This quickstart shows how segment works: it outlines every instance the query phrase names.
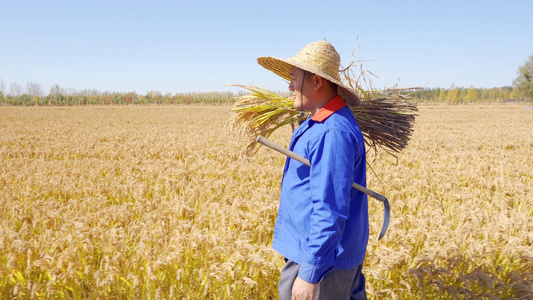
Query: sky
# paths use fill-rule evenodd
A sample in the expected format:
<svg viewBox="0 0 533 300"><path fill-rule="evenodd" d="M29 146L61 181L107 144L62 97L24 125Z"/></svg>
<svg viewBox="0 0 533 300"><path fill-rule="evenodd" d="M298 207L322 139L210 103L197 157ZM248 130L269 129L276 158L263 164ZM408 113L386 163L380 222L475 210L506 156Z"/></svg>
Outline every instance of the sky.
<svg viewBox="0 0 533 300"><path fill-rule="evenodd" d="M221 0L217 1L134 1L93 0L89 1L56 1L0 0L0 81L4 86L3 94L9 94L11 83L18 83L24 90L28 82L41 84L45 95L55 83L64 88L145 94L149 91L159 91L163 94L172 93L224 91L239 91L228 84L249 84L276 91L287 91L287 82L258 65L256 59L261 56L292 57L309 43L325 39L333 45L341 55L341 64L348 63L356 44L358 48L354 58L375 75L374 84L377 88L410 87L447 88L451 86L485 88L511 86L519 68L533 53L533 0L483 1L335 1L292 0L246 1Z"/></svg>

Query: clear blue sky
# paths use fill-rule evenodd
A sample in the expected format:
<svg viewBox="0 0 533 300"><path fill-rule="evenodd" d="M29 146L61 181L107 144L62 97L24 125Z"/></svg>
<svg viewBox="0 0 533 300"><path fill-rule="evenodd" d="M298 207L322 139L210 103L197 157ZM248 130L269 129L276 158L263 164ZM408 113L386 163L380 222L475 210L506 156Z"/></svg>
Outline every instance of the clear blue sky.
<svg viewBox="0 0 533 300"><path fill-rule="evenodd" d="M401 87L424 86L430 78L428 86L449 88L453 84L462 87L498 87L511 85L519 68L533 52L533 1L526 0L494 1L301 1L230 1L108 1L53 1L2 0L0 7L0 74L8 94L11 82L16 82L24 89L27 81L41 84L46 95L54 84L67 88L122 92L134 91L143 94L153 89L165 93L238 90L224 85L234 83L251 84L276 91L288 89L284 81L257 64L256 58L262 56L291 57L308 43L326 38L341 54L342 62L348 61L358 36L361 47L356 56L356 60L371 60L364 63L366 68L384 79L374 81L378 87L394 85L400 79Z"/></svg>

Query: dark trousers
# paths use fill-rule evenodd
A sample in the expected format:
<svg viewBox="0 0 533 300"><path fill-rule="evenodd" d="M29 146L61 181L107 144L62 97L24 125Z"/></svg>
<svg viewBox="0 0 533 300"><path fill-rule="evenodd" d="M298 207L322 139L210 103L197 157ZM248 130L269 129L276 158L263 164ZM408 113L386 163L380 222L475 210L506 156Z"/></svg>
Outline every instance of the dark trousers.
<svg viewBox="0 0 533 300"><path fill-rule="evenodd" d="M324 276L320 282L316 299L323 300L329 299L333 300L354 299L367 299L365 288L365 279L362 273L362 265L361 265L353 269L345 270L337 270L331 271ZM292 295L292 289L294 281L297 277L300 266L296 263L286 259L286 263L281 272L281 277L278 285L279 299L282 300L290 300Z"/></svg>

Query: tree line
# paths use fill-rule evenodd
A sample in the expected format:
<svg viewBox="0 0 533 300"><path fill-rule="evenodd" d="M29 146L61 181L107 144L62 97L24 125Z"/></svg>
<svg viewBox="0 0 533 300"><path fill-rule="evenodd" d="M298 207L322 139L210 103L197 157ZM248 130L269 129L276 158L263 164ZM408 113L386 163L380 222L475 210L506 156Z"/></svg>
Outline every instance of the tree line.
<svg viewBox="0 0 533 300"><path fill-rule="evenodd" d="M233 92L207 92L169 93L163 94L158 91L150 91L143 95L132 92L125 93L115 92L102 92L95 90L79 90L64 88L54 85L47 96L37 93L38 89L29 89L19 95L5 94L0 89L0 105L53 106L90 105L116 105L139 104L196 104L229 105L234 103L237 98L248 93L243 91ZM512 87L486 88L475 88L471 86L467 88L453 86L449 88L426 88L409 92L403 92L402 94L412 97L413 101L421 103L463 104L468 103L499 103L524 99L517 98ZM287 92L277 92L285 96L289 96Z"/></svg>
<svg viewBox="0 0 533 300"><path fill-rule="evenodd" d="M513 86L508 86L499 88L481 89L475 88L471 85L468 89L456 87L454 84L448 89L423 89L412 93L411 96L418 101L425 101L456 104L461 103L492 102L516 101L517 100L533 102L533 53L518 69L517 76L513 81Z"/></svg>
<svg viewBox="0 0 533 300"><path fill-rule="evenodd" d="M0 90L0 105L50 106L95 105L116 105L139 104L204 104L221 105L235 102L235 98L245 94L242 92L235 93L231 92L198 92L178 93L174 94L170 93L163 94L158 91L149 91L144 95L133 92L121 93L123 92L102 92L92 89L82 90L78 90L70 88L61 88L57 84L52 87L48 95L43 95L42 89L36 88L34 83L28 83L26 90L22 93L20 87L6 95ZM20 92L16 93L17 89Z"/></svg>
<svg viewBox="0 0 533 300"><path fill-rule="evenodd" d="M412 92L413 93L407 94L418 102L428 102L433 103L454 104L477 103L501 103L511 101L522 100L517 98L512 87L508 86L504 87L486 88L475 88L471 86L468 88L459 87L452 85L449 89L437 88L426 88Z"/></svg>
<svg viewBox="0 0 533 300"><path fill-rule="evenodd" d="M9 94L5 94L6 87L2 78L0 78L0 105L89 105L96 104L100 105L115 104L192 104L231 104L235 102L236 98L245 95L245 91L233 92L195 92L189 93L163 94L158 91L150 91L145 95L140 95L134 92L125 93L101 92L94 90L78 90L60 87L56 84L50 90L49 94L45 96L41 85L28 81L25 90L17 83L11 83ZM467 88L458 87L453 84L450 88L425 88L402 93L413 98L416 102L444 103L449 104L472 103L500 103L514 100L533 101L533 53L518 69L518 75L513 82L513 86L490 88L475 88L471 86ZM286 91L277 93L287 97L291 94Z"/></svg>

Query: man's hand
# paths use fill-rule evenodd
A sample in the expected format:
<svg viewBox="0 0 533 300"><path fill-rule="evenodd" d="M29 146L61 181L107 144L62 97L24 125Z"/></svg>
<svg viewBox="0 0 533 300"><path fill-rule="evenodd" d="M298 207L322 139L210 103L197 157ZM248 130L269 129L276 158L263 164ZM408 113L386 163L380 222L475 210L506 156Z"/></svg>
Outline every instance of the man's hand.
<svg viewBox="0 0 533 300"><path fill-rule="evenodd" d="M317 293L319 284L318 283L314 284L313 283L309 283L297 277L293 285L292 292L292 300L314 300Z"/></svg>

